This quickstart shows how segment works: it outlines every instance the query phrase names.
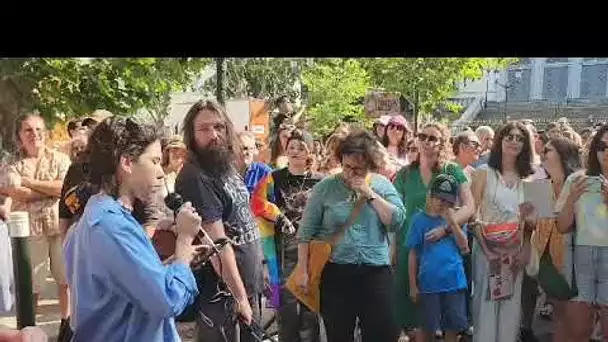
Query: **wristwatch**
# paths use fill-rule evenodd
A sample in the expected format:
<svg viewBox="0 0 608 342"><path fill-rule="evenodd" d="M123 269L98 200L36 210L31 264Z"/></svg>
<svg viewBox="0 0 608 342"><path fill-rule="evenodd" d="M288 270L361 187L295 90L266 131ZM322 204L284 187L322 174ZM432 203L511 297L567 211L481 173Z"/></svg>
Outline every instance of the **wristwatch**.
<svg viewBox="0 0 608 342"><path fill-rule="evenodd" d="M367 202L370 203L376 199L377 199L377 198L376 194L371 193L373 194L372 195L367 197Z"/></svg>

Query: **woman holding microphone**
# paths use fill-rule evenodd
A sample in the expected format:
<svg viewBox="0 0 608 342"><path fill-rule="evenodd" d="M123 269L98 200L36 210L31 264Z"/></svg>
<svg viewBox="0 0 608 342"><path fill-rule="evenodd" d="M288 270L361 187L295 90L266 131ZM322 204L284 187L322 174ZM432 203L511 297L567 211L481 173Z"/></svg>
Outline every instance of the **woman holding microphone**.
<svg viewBox="0 0 608 342"><path fill-rule="evenodd" d="M162 152L158 133L150 126L140 125L127 118L110 118L101 123L90 137L90 181L102 190L89 199L80 220L68 233L65 243L64 254L69 287L72 291L72 326L74 333L73 341L180 341L173 319L191 304L198 293L195 279L189 265L197 249L191 245L200 228L201 219L187 202L177 216L176 223L178 234L175 251L175 261L167 266L162 264L143 228L132 216L133 204L136 199L144 199L163 186Z"/></svg>

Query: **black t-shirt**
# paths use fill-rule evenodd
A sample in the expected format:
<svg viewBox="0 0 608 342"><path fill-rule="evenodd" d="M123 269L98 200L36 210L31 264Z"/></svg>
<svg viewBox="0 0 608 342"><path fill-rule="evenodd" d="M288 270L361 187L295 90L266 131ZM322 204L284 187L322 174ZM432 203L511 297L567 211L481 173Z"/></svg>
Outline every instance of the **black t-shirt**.
<svg viewBox="0 0 608 342"><path fill-rule="evenodd" d="M222 221L225 228L226 235L234 241L234 248L239 271L248 295L253 296L259 294L263 291L263 256L259 230L250 209L249 198L249 193L241 177L235 172L220 178L208 175L192 162L187 162L180 172L176 180L175 191L181 195L186 202L190 201L205 223ZM203 298L208 298L215 294L218 277L209 263L201 270L204 281L200 292Z"/></svg>
<svg viewBox="0 0 608 342"><path fill-rule="evenodd" d="M85 201L79 205L79 209L73 212L74 208L70 209L69 202L69 198L66 202L66 195L72 188L81 184L85 181L86 175L87 164L82 162L74 162L69 167L63 182L59 206L59 218L66 219L73 219L77 215L81 214L84 209Z"/></svg>
<svg viewBox="0 0 608 342"><path fill-rule="evenodd" d="M275 204L298 229L307 200L314 185L322 179L323 175L319 173L307 172L302 175L294 175L289 172L288 168L283 168L272 172L274 187Z"/></svg>
<svg viewBox="0 0 608 342"><path fill-rule="evenodd" d="M272 176L274 184L274 202L281 211L293 224L297 231L303 214L305 206L313 188L323 177L321 173L307 172L302 175L295 175L290 173L287 167L272 172ZM288 235L280 233L275 235L275 242L282 267L282 274L283 280L290 275L297 262L298 254L297 248L298 242L296 234Z"/></svg>

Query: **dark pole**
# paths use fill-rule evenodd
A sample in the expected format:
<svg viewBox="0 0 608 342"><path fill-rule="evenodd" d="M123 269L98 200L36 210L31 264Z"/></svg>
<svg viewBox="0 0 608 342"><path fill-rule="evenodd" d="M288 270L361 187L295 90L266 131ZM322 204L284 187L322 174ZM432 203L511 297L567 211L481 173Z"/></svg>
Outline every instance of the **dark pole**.
<svg viewBox="0 0 608 342"><path fill-rule="evenodd" d="M225 106L225 75L226 77L225 70L225 58L216 58L216 78L217 82L216 87L216 98L218 102L223 106Z"/></svg>
<svg viewBox="0 0 608 342"><path fill-rule="evenodd" d="M417 134L418 126L418 111L419 97L419 93L417 89L416 89L414 93L414 103L413 114L414 126L413 128L414 134Z"/></svg>
<svg viewBox="0 0 608 342"><path fill-rule="evenodd" d="M13 212L9 217L8 223L12 242L13 269L14 275L16 299L17 322L18 330L28 326L35 326L35 314L32 279L32 268L30 260L30 250L27 242L29 235L29 221L26 213L20 212Z"/></svg>
<svg viewBox="0 0 608 342"><path fill-rule="evenodd" d="M503 88L505 88L505 122L508 116L508 91L510 87L511 86L507 85Z"/></svg>

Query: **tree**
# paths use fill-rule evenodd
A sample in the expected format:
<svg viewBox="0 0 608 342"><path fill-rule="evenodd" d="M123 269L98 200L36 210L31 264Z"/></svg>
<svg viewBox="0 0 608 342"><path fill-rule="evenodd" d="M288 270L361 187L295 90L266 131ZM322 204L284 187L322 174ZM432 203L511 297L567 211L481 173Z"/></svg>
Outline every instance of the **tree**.
<svg viewBox="0 0 608 342"><path fill-rule="evenodd" d="M312 131L321 135L329 134L345 117L351 117L359 122L365 122L369 119L364 115L364 109L359 100L364 96L371 84L369 75L357 59L339 59L335 58L319 60L310 68L304 72L302 78L309 92L307 116L312 122Z"/></svg>
<svg viewBox="0 0 608 342"><path fill-rule="evenodd" d="M296 87L299 81L300 75L303 70L307 68L307 63L306 59L296 58L230 58L226 60L226 99L253 97L253 98L271 100L283 95L289 96L292 100L300 96L300 89ZM202 89L211 94L215 93L217 78L213 76L204 85Z"/></svg>
<svg viewBox="0 0 608 342"><path fill-rule="evenodd" d="M429 113L438 108L446 105L446 100L456 92L460 82L467 80L476 80L481 78L486 70L502 69L518 61L514 58L375 58L371 59L364 59L362 63L371 76L373 86L400 93L414 102L417 93L420 110Z"/></svg>
<svg viewBox="0 0 608 342"><path fill-rule="evenodd" d="M45 118L49 124L74 117L83 116L97 109L105 109L120 115L134 114L139 109L148 109L156 123L162 121L167 112L166 108L168 95L172 92L186 90L209 62L209 59L176 58L112 58L108 59L68 58L61 59L47 58L1 58L0 63L0 110L3 126L3 136L8 136L7 127L12 127L12 121L18 112L24 110L37 109Z"/></svg>

